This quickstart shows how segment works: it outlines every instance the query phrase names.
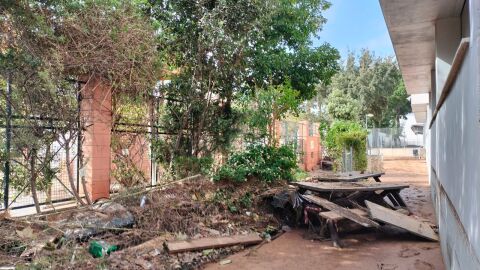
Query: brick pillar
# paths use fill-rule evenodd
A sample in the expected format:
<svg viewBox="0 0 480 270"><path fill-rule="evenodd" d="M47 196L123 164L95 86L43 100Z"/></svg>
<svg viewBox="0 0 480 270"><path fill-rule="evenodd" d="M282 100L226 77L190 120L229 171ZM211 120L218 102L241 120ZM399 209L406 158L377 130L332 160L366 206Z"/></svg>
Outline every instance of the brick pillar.
<svg viewBox="0 0 480 270"><path fill-rule="evenodd" d="M86 85L82 93L81 110L81 117L84 122L86 129L83 133L84 140L82 146L83 158L85 165L85 178L87 185L87 190L93 201L102 198L108 198L110 193L111 150L111 140L112 112L111 87L106 84L99 79L90 79Z"/></svg>

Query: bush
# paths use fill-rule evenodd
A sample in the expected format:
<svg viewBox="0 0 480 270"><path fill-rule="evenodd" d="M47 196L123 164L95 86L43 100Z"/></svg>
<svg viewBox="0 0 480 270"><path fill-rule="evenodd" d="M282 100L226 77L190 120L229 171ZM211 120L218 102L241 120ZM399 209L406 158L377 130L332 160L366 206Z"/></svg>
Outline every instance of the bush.
<svg viewBox="0 0 480 270"><path fill-rule="evenodd" d="M213 163L213 158L209 157L200 157L200 158L189 156L180 156L176 157L173 163L173 167L174 173L177 178L183 178L197 174L208 175L210 174Z"/></svg>
<svg viewBox="0 0 480 270"><path fill-rule="evenodd" d="M270 183L279 180L293 180L293 174L297 166L296 156L292 148L288 146L275 147L263 145L252 145L242 152L233 153L225 164L221 166L214 176L214 181L227 180L239 182L243 182L251 178L257 178L262 181Z"/></svg>
<svg viewBox="0 0 480 270"><path fill-rule="evenodd" d="M343 150L352 147L353 149L353 169L355 170L364 171L367 167L366 140L368 133L360 124L350 121L335 121L326 132L325 144L329 156L335 160L334 169L337 170L339 166L339 162L341 159Z"/></svg>

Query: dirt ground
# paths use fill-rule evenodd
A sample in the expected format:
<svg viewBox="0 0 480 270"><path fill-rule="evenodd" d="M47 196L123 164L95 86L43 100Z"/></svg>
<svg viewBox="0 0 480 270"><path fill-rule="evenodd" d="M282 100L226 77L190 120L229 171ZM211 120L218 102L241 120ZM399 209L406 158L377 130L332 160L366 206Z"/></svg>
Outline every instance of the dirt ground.
<svg viewBox="0 0 480 270"><path fill-rule="evenodd" d="M204 269L274 269L278 270L285 269L345 269L368 270L376 269L389 270L440 270L444 269L439 243L429 242L406 233L393 233L365 232L354 234L350 233L341 236L346 247L342 249L333 248L330 241L317 241L307 240L303 238L305 231L301 230L294 230L284 234L270 243L235 254L227 258L232 263L224 264L214 263L207 265ZM384 162L385 175L381 178L382 182L397 183L408 183L411 187L402 191L402 195L414 215L434 223L435 219L431 201L425 161L421 160L389 160Z"/></svg>

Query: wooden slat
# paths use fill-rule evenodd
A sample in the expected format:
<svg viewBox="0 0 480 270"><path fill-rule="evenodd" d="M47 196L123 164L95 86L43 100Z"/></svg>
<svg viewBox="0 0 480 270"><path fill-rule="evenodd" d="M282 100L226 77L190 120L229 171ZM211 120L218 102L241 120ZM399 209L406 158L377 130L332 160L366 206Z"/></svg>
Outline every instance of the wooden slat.
<svg viewBox="0 0 480 270"><path fill-rule="evenodd" d="M206 238L202 238L193 240L185 241L181 241L165 242L165 246L169 253L176 253L190 251L201 250L213 248L219 248L228 246L239 245L250 245L259 243L263 240L256 234L250 234L246 235L237 235L225 237Z"/></svg>
<svg viewBox="0 0 480 270"><path fill-rule="evenodd" d="M342 207L325 199L312 195L303 195L302 197L308 201L312 203L327 209L336 213L344 217L365 227L381 227L378 223L365 217L359 215L349 209Z"/></svg>
<svg viewBox="0 0 480 270"><path fill-rule="evenodd" d="M399 190L410 187L409 185L397 184L391 184L379 182L357 182L353 183L345 182L319 182L315 183L311 182L298 182L293 184L305 189L320 192L345 192L366 191L389 190Z"/></svg>
<svg viewBox="0 0 480 270"><path fill-rule="evenodd" d="M466 54L469 44L470 38L463 38L460 43L459 47L458 47L456 52L449 72L446 79L436 106L434 111L429 125L430 130L435 121L440 109L443 105L451 91L453 87L453 85L462 66L464 58Z"/></svg>
<svg viewBox="0 0 480 270"><path fill-rule="evenodd" d="M325 212L320 212L319 214L322 218L329 219L334 221L338 221L346 218L334 211L323 211ZM352 212L358 215L363 217L367 217L368 215L368 213L363 210L359 209L348 209Z"/></svg>
<svg viewBox="0 0 480 270"><path fill-rule="evenodd" d="M370 178L371 177L379 177L385 174L383 172L367 173L363 173L363 174L358 171L354 171L354 172L345 173L327 174L312 176L311 179L316 180L322 181L339 182L353 182Z"/></svg>
<svg viewBox="0 0 480 270"><path fill-rule="evenodd" d="M370 217L375 220L384 222L404 229L412 233L427 239L435 241L438 241L438 236L428 223L423 222L416 219L412 217L402 214L398 212L368 201L365 201L368 208Z"/></svg>

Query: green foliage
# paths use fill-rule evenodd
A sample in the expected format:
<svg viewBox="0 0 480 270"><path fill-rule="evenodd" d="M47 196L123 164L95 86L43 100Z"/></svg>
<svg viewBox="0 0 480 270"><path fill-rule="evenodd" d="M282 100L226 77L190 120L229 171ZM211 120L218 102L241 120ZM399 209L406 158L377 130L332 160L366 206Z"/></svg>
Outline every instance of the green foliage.
<svg viewBox="0 0 480 270"><path fill-rule="evenodd" d="M201 157L201 158L186 156L179 156L174 159L173 165L173 172L177 178L183 178L197 174L209 175L211 171L213 163L213 158L209 157Z"/></svg>
<svg viewBox="0 0 480 270"><path fill-rule="evenodd" d="M10 78L12 87L12 106L14 115L26 118L15 119L13 124L29 128L14 129L12 141L12 161L11 185L22 190L30 181L35 183L30 189L49 190L58 170L50 166L51 161L67 149L75 146L75 141L78 137L78 110L77 97L79 93L79 86L72 82L77 80L86 81L92 78L107 81L114 92L126 92L141 95L150 92L158 77L158 63L157 50L154 37L155 33L150 21L136 5L124 0L74 1L7 1L0 9L0 82ZM136 182L130 175L132 170L129 163L118 163L119 175L126 176L129 182ZM64 151L50 152L50 148L54 142L61 146ZM69 177L71 192L76 193L72 173ZM0 97L0 105L5 105L5 92ZM0 106L0 114L5 115L5 106ZM82 118L81 126L90 120ZM30 167L30 160L34 160L33 168ZM69 149L70 159L75 158ZM40 120L38 116L42 118L56 120ZM73 160L66 160L69 165Z"/></svg>
<svg viewBox="0 0 480 270"><path fill-rule="evenodd" d="M254 198L252 193L247 191L243 194L238 194L241 196L236 196L232 190L228 189L217 189L213 195L212 201L217 204L222 205L232 213L238 213L240 209L248 209L253 206Z"/></svg>
<svg viewBox="0 0 480 270"><path fill-rule="evenodd" d="M299 168L295 171L295 172L293 176L293 181L302 181L306 179L309 175L309 173Z"/></svg>
<svg viewBox="0 0 480 270"><path fill-rule="evenodd" d="M275 120L279 120L285 117L288 113L297 114L299 110L300 102L298 98L299 94L299 91L293 89L288 81L285 84L276 86L268 86L266 90L256 92L255 96L246 95L242 101L242 110L244 117L244 121L248 129L245 135L245 139L250 142L256 143L265 139L271 141L275 136L273 127Z"/></svg>
<svg viewBox="0 0 480 270"><path fill-rule="evenodd" d="M152 1L148 10L149 16L155 18L160 30L157 41L160 55L169 70L177 71L170 74L171 83L160 87L162 94L170 99L162 107L161 125L166 127L166 132L175 135L164 141L171 149L166 161L172 163L176 156L208 156L215 151L224 151L229 145L238 131L236 127L240 115L232 106L238 92L244 89L247 72L245 62L245 51L253 35L261 13L261 3L254 0L228 1L201 1L182 0L178 1Z"/></svg>
<svg viewBox="0 0 480 270"><path fill-rule="evenodd" d="M333 76L331 85L320 85L316 88L321 100L327 99L327 109L331 117L330 121L337 120L359 120L364 119L366 114L374 114L369 122L378 127L394 127L399 125L400 119L405 117L411 110L399 68L393 57L376 57L371 51L364 49L358 57L352 53L347 58L345 64L339 72Z"/></svg>
<svg viewBox="0 0 480 270"><path fill-rule="evenodd" d="M240 205L244 208L250 208L252 206L253 202L253 197L252 193L248 192L247 192L242 196L240 197L239 201Z"/></svg>
<svg viewBox="0 0 480 270"><path fill-rule="evenodd" d="M360 104L354 99L347 94L340 90L334 89L329 95L327 99L327 109L328 113L332 119L348 121L353 121L358 120L360 109Z"/></svg>
<svg viewBox="0 0 480 270"><path fill-rule="evenodd" d="M384 124L393 127L400 127L400 119L406 117L404 116L412 111L410 101L408 100L408 96L403 80L396 86L396 87L392 95L388 97L387 109L384 121L388 121L389 122Z"/></svg>
<svg viewBox="0 0 480 270"><path fill-rule="evenodd" d="M293 175L294 171L297 167L297 163L296 156L292 148L288 146L275 147L262 145L251 145L244 151L231 154L225 165L221 166L214 176L214 180L228 180L238 182L244 182L251 178L255 178L269 183L280 180L293 180Z"/></svg>
<svg viewBox="0 0 480 270"><path fill-rule="evenodd" d="M350 121L334 121L328 130L324 141L329 155L335 162L335 169L339 168L342 157L343 150L353 147L353 169L355 170L364 171L367 167L366 140L368 133L360 124Z"/></svg>
<svg viewBox="0 0 480 270"><path fill-rule="evenodd" d="M333 74L338 70L338 51L327 44L313 48L310 40L321 28L325 20L321 13L330 6L326 0L274 0L260 1L256 0L218 1L164 0L166 1L150 1L145 10L159 28L158 43L159 53L168 70L174 71L169 74L170 84L161 86L160 90L165 96L183 102L167 101L163 107L164 114L161 118L161 125L167 127L166 132L175 135L165 141L171 148L166 161L171 163L177 155L202 157L211 155L215 151L226 152L242 126L242 121L246 121L258 128L256 136L265 138L271 131L266 130L274 117L268 116L268 110L273 109L272 113L282 114L312 95L316 83L323 81L328 82ZM254 98L258 98L267 105L260 105L251 111L258 110L258 114L251 117L247 114L248 119L242 118L242 111L238 110L237 101L246 96L255 104ZM278 108L271 108L267 104L280 104ZM274 100L277 96L288 100ZM263 97L264 89L267 93ZM287 105L288 109L282 108Z"/></svg>
<svg viewBox="0 0 480 270"><path fill-rule="evenodd" d="M146 179L144 172L139 169L135 164L132 164L131 160L125 159L117 158L113 160L114 166L115 164L115 169L111 171L112 177L118 181L122 186L127 188L137 186L143 185L147 184Z"/></svg>
<svg viewBox="0 0 480 270"><path fill-rule="evenodd" d="M315 85L320 82L329 83L331 77L335 74L339 67L337 61L340 57L338 51L327 43L317 47L312 47L311 36L317 36L326 20L322 13L330 7L330 3L324 0L269 0L264 2L263 13L258 26L259 30L247 52L250 59L249 63L252 74L249 78L255 86L265 89L267 85L281 85L290 79L293 89L299 91L299 99L304 100L311 98L315 95Z"/></svg>

